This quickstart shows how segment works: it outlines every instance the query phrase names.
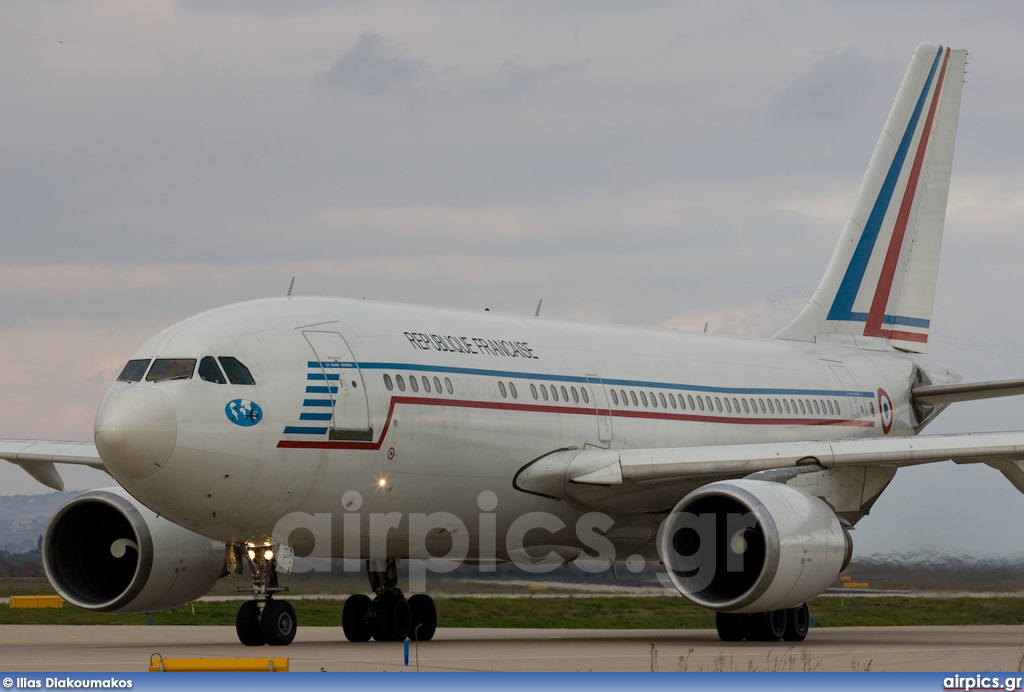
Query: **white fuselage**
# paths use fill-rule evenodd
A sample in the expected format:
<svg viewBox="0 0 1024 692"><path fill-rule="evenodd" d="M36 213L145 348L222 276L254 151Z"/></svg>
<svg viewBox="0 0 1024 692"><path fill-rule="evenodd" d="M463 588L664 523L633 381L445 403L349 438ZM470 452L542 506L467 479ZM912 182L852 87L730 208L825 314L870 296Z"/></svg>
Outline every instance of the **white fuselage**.
<svg viewBox="0 0 1024 692"><path fill-rule="evenodd" d="M228 542L261 541L283 525L306 527L318 541L313 554L325 556L328 530L332 557L419 557L449 555L449 547L468 538L468 560L508 559L507 534L517 518L537 511L556 518L513 542L572 557L581 551L576 523L586 511L562 501L515 489L512 481L521 468L546 454L569 447L652 448L915 434L908 393L919 356L840 345L716 336L664 329L576 323L538 318L334 299L286 298L230 306L191 318L163 332L139 348L133 359L235 357L249 369L256 384L216 383L199 377L114 384L97 415L97 447L117 481L149 508L190 530ZM652 553L655 531L671 505L625 508L606 532L617 557ZM168 444L158 455L104 455L103 436L132 428ZM254 402L259 413L242 426L230 418ZM132 418L159 397L159 415ZM955 374L929 364L931 376L954 380ZM893 410L882 411L887 396ZM303 543L301 531L290 542Z"/></svg>

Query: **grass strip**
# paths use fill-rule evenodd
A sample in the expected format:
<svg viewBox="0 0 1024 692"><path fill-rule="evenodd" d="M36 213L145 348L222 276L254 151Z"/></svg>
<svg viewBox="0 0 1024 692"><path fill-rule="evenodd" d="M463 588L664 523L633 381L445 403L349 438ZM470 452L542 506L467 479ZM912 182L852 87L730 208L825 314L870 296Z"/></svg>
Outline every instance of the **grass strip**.
<svg viewBox="0 0 1024 692"><path fill-rule="evenodd" d="M714 615L681 597L507 598L435 598L441 627L625 629L708 629L714 627ZM829 597L816 599L809 604L817 627L922 625L1024 625L1024 597L986 598ZM99 614L68 605L61 609L14 609L0 606L0 624L103 625L233 625L240 602L199 602L177 609L147 614ZM335 600L293 600L300 626L339 626L343 602Z"/></svg>

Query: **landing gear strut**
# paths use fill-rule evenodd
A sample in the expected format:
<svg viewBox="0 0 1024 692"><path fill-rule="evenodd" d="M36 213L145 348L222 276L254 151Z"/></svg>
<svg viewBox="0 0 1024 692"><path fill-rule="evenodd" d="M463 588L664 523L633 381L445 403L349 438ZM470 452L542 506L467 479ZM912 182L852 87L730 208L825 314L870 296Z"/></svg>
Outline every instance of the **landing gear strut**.
<svg viewBox="0 0 1024 692"><path fill-rule="evenodd" d="M752 641L803 641L807 635L810 623L808 605L804 603L796 607L759 613L740 614L725 612L716 612L716 626L721 641L741 641L745 639Z"/></svg>
<svg viewBox="0 0 1024 692"><path fill-rule="evenodd" d="M297 618L293 607L288 601L274 599L275 594L288 591L288 587L279 587L277 576L279 552L285 552L290 556L290 549L286 546L280 546L277 552L268 546L257 546L242 549L244 559L248 562L252 575L252 588L253 600L246 601L239 609L236 618L236 631L239 641L246 646L260 646L266 644L273 646L286 646L293 641L297 628Z"/></svg>
<svg viewBox="0 0 1024 692"><path fill-rule="evenodd" d="M342 616L343 630L347 639L353 642L365 642L372 638L378 641L401 641L407 638L420 641L429 641L435 633L437 622L436 608L432 599L426 594L417 594L407 599L398 587L398 559L366 561L368 578L375 597L371 600L367 595L355 594L346 600Z"/></svg>

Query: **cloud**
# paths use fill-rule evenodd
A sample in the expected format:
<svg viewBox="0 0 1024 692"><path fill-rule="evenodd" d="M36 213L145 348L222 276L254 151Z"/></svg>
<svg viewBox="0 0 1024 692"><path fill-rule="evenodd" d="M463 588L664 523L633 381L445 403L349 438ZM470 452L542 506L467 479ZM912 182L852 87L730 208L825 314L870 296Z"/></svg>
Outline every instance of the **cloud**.
<svg viewBox="0 0 1024 692"><path fill-rule="evenodd" d="M469 97L485 101L502 102L513 101L536 92L546 83L571 69L573 65L567 63L551 65L539 68L529 67L509 60L504 62L489 84L471 91Z"/></svg>
<svg viewBox="0 0 1024 692"><path fill-rule="evenodd" d="M799 77L791 84L777 93L772 104L772 111L784 120L795 120L799 122L832 123L850 118L857 118L864 114L866 96L875 94L880 69L885 76L892 71L890 66L880 67L857 49L848 49L841 52L828 55L814 63L810 70Z"/></svg>
<svg viewBox="0 0 1024 692"><path fill-rule="evenodd" d="M365 32L360 34L354 46L340 57L321 78L323 83L332 88L368 95L373 95L408 92L414 88L419 80L428 70L424 62L395 55L387 41L381 36L373 32Z"/></svg>

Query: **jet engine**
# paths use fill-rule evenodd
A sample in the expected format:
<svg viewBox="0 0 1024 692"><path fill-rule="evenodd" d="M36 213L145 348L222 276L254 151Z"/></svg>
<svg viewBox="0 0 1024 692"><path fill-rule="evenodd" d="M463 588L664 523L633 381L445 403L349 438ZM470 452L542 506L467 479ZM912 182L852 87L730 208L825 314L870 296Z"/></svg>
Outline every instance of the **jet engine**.
<svg viewBox="0 0 1024 692"><path fill-rule="evenodd" d="M846 566L852 555L852 541L833 511L821 500L801 490L779 483L756 480L735 480L711 483L691 493L678 503L660 527L657 540L658 550L672 584L684 595L698 604L715 610L748 613L778 610L796 606L824 592Z"/></svg>
<svg viewBox="0 0 1024 692"><path fill-rule="evenodd" d="M82 493L60 508L50 522L44 534L42 556L47 577L56 590L70 603L88 610L115 613L138 613L169 609L183 605L209 592L215 582L225 574L225 545L187 530L157 515L140 504L121 488L107 488Z"/></svg>

